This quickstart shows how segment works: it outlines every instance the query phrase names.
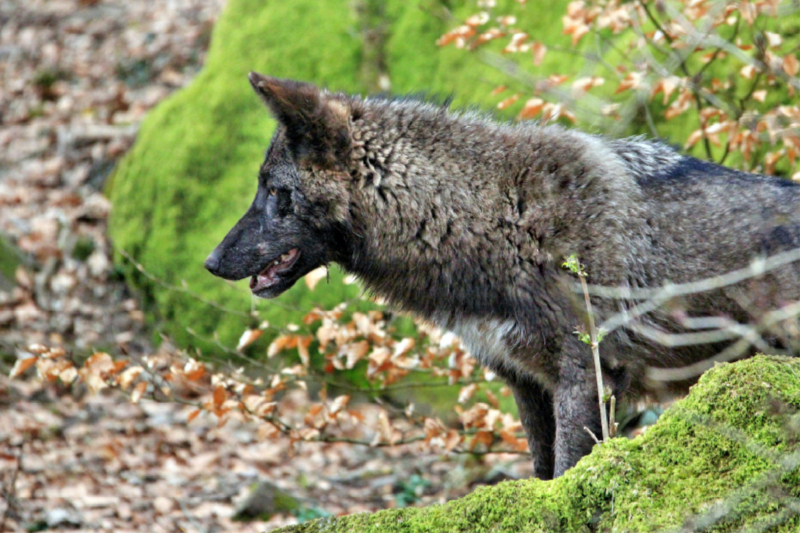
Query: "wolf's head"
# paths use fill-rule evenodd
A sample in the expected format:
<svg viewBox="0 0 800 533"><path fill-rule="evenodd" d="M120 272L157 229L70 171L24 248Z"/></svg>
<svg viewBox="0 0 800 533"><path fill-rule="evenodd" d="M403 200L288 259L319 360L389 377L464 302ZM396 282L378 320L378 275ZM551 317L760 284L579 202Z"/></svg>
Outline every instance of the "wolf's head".
<svg viewBox="0 0 800 533"><path fill-rule="evenodd" d="M258 175L258 190L252 205L205 261L205 267L213 274L229 280L239 280L251 276L250 287L255 295L266 298L275 297L292 286L297 280L315 268L344 256L348 251L348 179L347 162L352 148L351 131L353 98L343 95L334 95L309 84L273 78L251 72L249 79L256 92L273 113L279 124Z"/></svg>

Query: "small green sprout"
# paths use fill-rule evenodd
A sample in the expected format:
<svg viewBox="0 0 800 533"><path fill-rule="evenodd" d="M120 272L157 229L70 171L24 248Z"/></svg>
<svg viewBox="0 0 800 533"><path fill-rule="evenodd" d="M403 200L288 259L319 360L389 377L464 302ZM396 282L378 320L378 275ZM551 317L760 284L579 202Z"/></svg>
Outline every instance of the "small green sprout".
<svg viewBox="0 0 800 533"><path fill-rule="evenodd" d="M590 333L584 332L580 327L576 327L574 332L578 337L580 341L588 345L592 345L591 337ZM607 334L607 330L601 327L597 331L597 342L600 343Z"/></svg>
<svg viewBox="0 0 800 533"><path fill-rule="evenodd" d="M562 267L568 269L573 273L579 276L586 277L588 276L583 265L579 261L575 254L570 254L562 264Z"/></svg>

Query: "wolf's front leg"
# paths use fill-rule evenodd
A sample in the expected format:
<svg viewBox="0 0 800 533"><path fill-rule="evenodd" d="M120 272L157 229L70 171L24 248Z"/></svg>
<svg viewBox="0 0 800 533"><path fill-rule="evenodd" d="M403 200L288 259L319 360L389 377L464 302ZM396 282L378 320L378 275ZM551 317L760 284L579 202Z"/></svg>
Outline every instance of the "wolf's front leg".
<svg viewBox="0 0 800 533"><path fill-rule="evenodd" d="M508 382L509 386L513 392L519 412L519 417L525 431L534 465L534 476L545 480L552 479L554 470L554 445L556 429L552 397L543 387L534 381L525 379L515 382Z"/></svg>
<svg viewBox="0 0 800 533"><path fill-rule="evenodd" d="M601 424L595 373L590 353L585 356L574 357L567 356L563 358L559 374L559 379L554 396L555 417L556 423L554 476L558 477L574 465L584 456L589 454L595 442L585 428L591 430L598 438L602 438L601 431Z"/></svg>

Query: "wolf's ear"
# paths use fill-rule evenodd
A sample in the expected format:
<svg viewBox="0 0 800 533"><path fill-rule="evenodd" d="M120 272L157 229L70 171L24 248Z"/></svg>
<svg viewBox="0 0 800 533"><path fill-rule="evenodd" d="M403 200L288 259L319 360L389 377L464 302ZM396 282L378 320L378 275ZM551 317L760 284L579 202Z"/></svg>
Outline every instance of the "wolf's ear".
<svg viewBox="0 0 800 533"><path fill-rule="evenodd" d="M250 72L249 77L251 85L262 100L270 109L275 117L286 129L286 136L295 155L300 159L305 159L324 168L336 168L342 166L347 160L351 147L351 141L349 125L350 111L346 103L334 97L315 86L307 83L264 76L255 72Z"/></svg>

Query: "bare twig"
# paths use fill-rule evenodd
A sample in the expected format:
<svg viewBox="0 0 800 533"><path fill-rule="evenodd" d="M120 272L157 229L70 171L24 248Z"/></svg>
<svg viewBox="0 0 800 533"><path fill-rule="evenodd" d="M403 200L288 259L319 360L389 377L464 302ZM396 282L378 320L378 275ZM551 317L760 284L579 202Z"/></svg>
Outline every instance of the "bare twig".
<svg viewBox="0 0 800 533"><path fill-rule="evenodd" d="M592 438L596 444L601 445L602 443L597 437L592 430L585 426L583 428Z"/></svg>
<svg viewBox="0 0 800 533"><path fill-rule="evenodd" d="M594 315L586 281L587 274L583 266L576 256L572 255L564 262L563 266L567 268L578 276L582 287L588 315L590 342L595 370L602 435L602 442L609 441L609 417L614 415L607 414L605 403L605 391L602 374L602 368L599 351L599 347L600 337L595 326Z"/></svg>
<svg viewBox="0 0 800 533"><path fill-rule="evenodd" d="M584 292L585 303L587 308L592 350L598 391L598 398L601 420L602 436L604 442L609 440L608 415L606 411L604 396L604 388L601 363L599 351L599 341L596 328L595 327L594 316L585 278L586 273L579 273L579 278L581 282Z"/></svg>

